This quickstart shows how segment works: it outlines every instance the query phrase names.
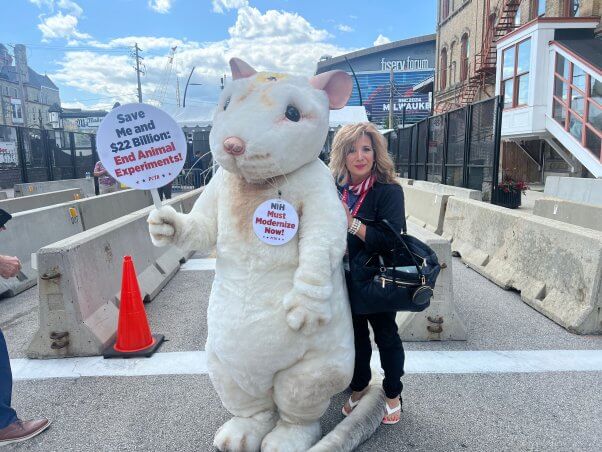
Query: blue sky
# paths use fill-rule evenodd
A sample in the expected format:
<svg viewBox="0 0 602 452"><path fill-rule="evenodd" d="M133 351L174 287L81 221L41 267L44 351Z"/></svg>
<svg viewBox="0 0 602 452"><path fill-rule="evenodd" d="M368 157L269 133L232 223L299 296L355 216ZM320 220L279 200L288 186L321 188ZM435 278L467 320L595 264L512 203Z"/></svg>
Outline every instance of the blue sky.
<svg viewBox="0 0 602 452"><path fill-rule="evenodd" d="M129 50L136 40L144 51L146 75L142 80L145 101L168 104L176 104L176 74L180 81L181 90L192 67L197 66L192 80L203 85L191 87L186 103L200 105L214 102L219 95L219 77L228 70L227 61L232 56L241 57L257 68L311 75L320 56L324 54L336 55L374 45L375 41L386 42L431 33L435 30L435 0L414 1L400 0L345 1L340 0L39 0L9 0L3 6L3 17L8 18L0 29L0 42L6 44L22 43L27 45L29 65L39 72L48 74L59 87L63 104L71 107L108 108L116 101L126 102L135 100L136 81ZM172 66L167 64L170 48L178 45Z"/></svg>

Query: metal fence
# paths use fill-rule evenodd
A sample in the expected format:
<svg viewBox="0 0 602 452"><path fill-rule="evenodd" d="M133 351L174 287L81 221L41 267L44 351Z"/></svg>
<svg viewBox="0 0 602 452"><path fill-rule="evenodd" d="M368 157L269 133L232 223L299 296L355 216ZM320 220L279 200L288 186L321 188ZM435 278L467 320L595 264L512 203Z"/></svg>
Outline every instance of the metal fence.
<svg viewBox="0 0 602 452"><path fill-rule="evenodd" d="M394 157L397 171L401 177L424 180L483 191L483 200L490 200L492 191L497 187L500 149L500 137L502 102L499 96L463 108L428 118L409 127L397 128L397 136L389 137L389 151Z"/></svg>
<svg viewBox="0 0 602 452"><path fill-rule="evenodd" d="M92 173L97 157L94 135L80 133L7 126L0 126L0 188L11 188L18 183L35 182L79 178L85 177L86 172Z"/></svg>

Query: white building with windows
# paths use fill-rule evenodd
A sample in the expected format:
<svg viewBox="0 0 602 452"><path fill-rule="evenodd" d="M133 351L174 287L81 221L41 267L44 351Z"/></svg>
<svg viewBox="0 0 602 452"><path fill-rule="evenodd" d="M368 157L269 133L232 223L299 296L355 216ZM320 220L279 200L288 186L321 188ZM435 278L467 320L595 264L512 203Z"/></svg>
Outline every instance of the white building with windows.
<svg viewBox="0 0 602 452"><path fill-rule="evenodd" d="M597 17L539 17L517 28L497 41L497 55L496 94L504 95L504 109L502 119L502 139L530 149L525 149L526 153L533 152L534 145L551 149L568 164L570 175L602 178L602 40L594 38L594 32L600 23Z"/></svg>

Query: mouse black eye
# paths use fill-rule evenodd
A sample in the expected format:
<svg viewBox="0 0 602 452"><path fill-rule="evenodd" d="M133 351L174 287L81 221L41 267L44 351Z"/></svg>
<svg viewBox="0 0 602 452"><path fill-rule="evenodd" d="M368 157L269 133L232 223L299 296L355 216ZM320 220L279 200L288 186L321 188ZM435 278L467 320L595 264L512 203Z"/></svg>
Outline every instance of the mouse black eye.
<svg viewBox="0 0 602 452"><path fill-rule="evenodd" d="M299 110L295 107L291 105L288 105L286 109L285 115L287 119L294 122L298 122L299 121L301 116Z"/></svg>
<svg viewBox="0 0 602 452"><path fill-rule="evenodd" d="M230 96L229 99L228 97L224 103L223 111L224 110L226 110L230 102Z"/></svg>

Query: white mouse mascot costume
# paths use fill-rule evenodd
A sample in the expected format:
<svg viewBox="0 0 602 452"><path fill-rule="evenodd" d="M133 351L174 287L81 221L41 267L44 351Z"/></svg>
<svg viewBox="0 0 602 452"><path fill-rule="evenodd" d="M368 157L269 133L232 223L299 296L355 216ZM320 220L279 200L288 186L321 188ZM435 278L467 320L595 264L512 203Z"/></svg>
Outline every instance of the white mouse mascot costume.
<svg viewBox="0 0 602 452"><path fill-rule="evenodd" d="M241 59L231 59L232 81L223 91L213 122L210 139L212 153L220 168L200 196L189 215L181 214L169 206L153 211L148 220L153 243L158 246L173 244L183 249L208 250L217 248L216 270L208 308L208 335L206 350L210 378L225 408L235 416L222 426L215 435L214 444L220 451L306 452L321 438L319 419L328 407L331 396L347 388L352 376L354 363L353 331L342 266L346 246L347 220L330 172L318 157L326 138L329 124L329 108L343 108L350 95L353 83L344 71L334 71L307 78L275 73L258 73Z"/></svg>

